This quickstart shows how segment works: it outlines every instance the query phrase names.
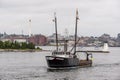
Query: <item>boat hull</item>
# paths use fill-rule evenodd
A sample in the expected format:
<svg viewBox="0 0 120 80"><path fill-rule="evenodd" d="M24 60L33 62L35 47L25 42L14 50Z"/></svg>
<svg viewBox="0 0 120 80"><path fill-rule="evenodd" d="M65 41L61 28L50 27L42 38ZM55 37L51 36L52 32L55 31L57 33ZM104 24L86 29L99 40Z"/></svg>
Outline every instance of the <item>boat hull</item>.
<svg viewBox="0 0 120 80"><path fill-rule="evenodd" d="M60 57L46 56L46 60L47 60L48 67L58 68L65 67L76 67L80 65L79 59L77 58L68 58Z"/></svg>

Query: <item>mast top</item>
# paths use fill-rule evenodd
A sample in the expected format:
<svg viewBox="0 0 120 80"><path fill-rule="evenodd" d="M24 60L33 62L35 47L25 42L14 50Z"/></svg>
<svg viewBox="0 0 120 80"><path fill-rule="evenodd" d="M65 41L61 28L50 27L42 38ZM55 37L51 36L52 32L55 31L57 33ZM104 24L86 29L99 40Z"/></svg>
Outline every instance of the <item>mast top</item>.
<svg viewBox="0 0 120 80"><path fill-rule="evenodd" d="M75 30L75 43L74 52L74 56L76 54L76 50L77 40L77 22L79 18L78 15L78 9L76 9L76 17Z"/></svg>
<svg viewBox="0 0 120 80"><path fill-rule="evenodd" d="M56 12L54 12L54 18L56 19L52 20L55 22L55 27L56 39L56 49L58 52L58 37L57 33L58 35L57 30L57 23Z"/></svg>
<svg viewBox="0 0 120 80"><path fill-rule="evenodd" d="M77 21L79 18L78 13L78 9L76 9L76 17Z"/></svg>
<svg viewBox="0 0 120 80"><path fill-rule="evenodd" d="M54 12L54 17L56 17L56 12Z"/></svg>

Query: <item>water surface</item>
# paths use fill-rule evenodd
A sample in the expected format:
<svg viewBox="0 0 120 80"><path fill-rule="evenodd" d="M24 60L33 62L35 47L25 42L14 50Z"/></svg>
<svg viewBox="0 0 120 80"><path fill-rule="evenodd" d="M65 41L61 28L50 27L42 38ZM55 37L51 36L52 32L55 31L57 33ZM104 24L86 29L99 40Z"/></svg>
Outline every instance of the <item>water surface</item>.
<svg viewBox="0 0 120 80"><path fill-rule="evenodd" d="M0 80L120 80L120 48L110 48L110 52L112 53L100 54L93 54L94 58L93 62L93 66L92 67L78 68L74 69L60 70L48 70L48 69L45 58L46 55L50 55L50 52L0 52ZM49 48L50 50L50 47L44 47L47 49Z"/></svg>

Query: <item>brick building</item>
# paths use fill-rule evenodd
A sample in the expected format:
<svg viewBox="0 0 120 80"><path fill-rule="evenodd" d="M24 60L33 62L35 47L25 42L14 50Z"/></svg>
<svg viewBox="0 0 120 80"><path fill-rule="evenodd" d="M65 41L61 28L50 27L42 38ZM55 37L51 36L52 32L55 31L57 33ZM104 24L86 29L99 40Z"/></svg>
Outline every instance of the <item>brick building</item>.
<svg viewBox="0 0 120 80"><path fill-rule="evenodd" d="M30 42L38 46L42 45L46 45L47 43L47 39L44 35L38 34L39 35L34 35L28 38L28 42Z"/></svg>

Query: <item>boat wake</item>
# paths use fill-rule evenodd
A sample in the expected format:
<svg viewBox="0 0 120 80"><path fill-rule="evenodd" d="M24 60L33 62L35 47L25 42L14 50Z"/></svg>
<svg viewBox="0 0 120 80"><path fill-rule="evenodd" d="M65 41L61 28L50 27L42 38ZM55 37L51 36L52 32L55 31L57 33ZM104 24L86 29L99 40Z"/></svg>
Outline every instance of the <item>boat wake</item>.
<svg viewBox="0 0 120 80"><path fill-rule="evenodd" d="M70 70L77 69L80 67L78 66L74 67L68 67L56 68L51 68L51 67L46 69L49 71L54 71L52 72L57 71L66 71Z"/></svg>
<svg viewBox="0 0 120 80"><path fill-rule="evenodd" d="M114 63L110 64L97 64L92 67L109 67L112 66L110 67L116 66L120 66L120 63Z"/></svg>

